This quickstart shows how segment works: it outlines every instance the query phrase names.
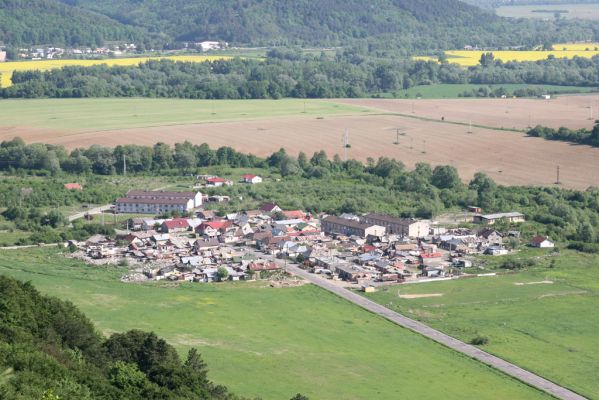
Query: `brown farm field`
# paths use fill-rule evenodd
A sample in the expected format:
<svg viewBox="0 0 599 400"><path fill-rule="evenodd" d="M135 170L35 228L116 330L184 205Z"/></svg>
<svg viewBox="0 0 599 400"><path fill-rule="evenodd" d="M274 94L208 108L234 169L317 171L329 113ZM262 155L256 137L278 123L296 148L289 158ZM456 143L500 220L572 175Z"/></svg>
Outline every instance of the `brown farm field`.
<svg viewBox="0 0 599 400"><path fill-rule="evenodd" d="M302 151L309 153L323 149L331 156L336 153L343 155L342 134L348 128L351 146L347 157L365 160L369 157L389 156L401 160L410 168L417 162L454 165L466 181L476 172L485 172L501 184L520 185L553 185L556 179L556 167L560 165L562 186L580 189L599 185L599 149L590 147L527 137L521 132L507 131L496 128L526 129L530 121L550 126L591 127L593 121L589 120L590 104L599 111L599 96L563 96L555 100L509 99L486 100L476 99L442 100L332 100L327 102L356 106L355 111L345 110L343 115L329 114L263 116L259 118L213 121L155 124L146 127L108 128L93 130L93 124L82 123L82 128L32 124L25 120L0 127L0 141L19 135L27 142L42 142L63 145L69 149L96 144L111 146L129 143L151 145L159 141L171 144L187 140L197 144L207 143L214 147L225 145L265 157L283 146L291 155ZM399 144L393 144L400 128ZM470 120L473 124L472 133L468 133Z"/></svg>

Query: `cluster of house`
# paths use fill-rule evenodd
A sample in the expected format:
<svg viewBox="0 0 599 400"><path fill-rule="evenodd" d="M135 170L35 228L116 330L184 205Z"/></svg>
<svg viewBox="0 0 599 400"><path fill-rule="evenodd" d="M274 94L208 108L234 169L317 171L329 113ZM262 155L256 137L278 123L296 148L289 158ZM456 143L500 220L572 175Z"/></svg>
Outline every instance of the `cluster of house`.
<svg viewBox="0 0 599 400"><path fill-rule="evenodd" d="M45 59L58 59L68 57L77 57L88 56L92 57L103 56L108 56L112 57L117 56L121 56L136 51L136 45L131 43L126 43L114 46L93 48L89 47L77 47L69 48L53 47L19 48L19 58L24 59L38 60Z"/></svg>
<svg viewBox="0 0 599 400"><path fill-rule="evenodd" d="M234 182L228 179L213 175L199 175L195 178L202 182L202 187L211 188L227 186L232 186ZM263 178L257 175L251 174L244 174L241 178L240 182L248 184L257 184L263 182Z"/></svg>
<svg viewBox="0 0 599 400"><path fill-rule="evenodd" d="M499 219L522 223L524 216L518 213L488 214L475 214L473 219L486 227L476 232L469 229L448 229L432 227L429 221L411 218L401 218L379 213L370 213L359 216L351 214L314 216L301 210L284 210L275 203L265 203L259 209L222 215L210 210L196 210L191 218L154 219L148 218L132 218L127 223L127 233L120 235L115 241L98 235L83 243L76 243L86 258L118 261L125 258L142 265L145 278L208 282L224 278L235 280L264 275L266 271L278 271L283 260L293 260L314 272L353 282L397 282L425 277L447 276L455 271L472 265L467 256L475 254L501 255L509 252L503 245L507 236L519 237L519 232L513 230L505 234L491 228ZM164 192L130 191L126 197L117 201L118 212L160 214L173 204L192 209L202 204L202 195L198 192ZM551 241L545 237L536 237L531 244L540 247L552 247Z"/></svg>

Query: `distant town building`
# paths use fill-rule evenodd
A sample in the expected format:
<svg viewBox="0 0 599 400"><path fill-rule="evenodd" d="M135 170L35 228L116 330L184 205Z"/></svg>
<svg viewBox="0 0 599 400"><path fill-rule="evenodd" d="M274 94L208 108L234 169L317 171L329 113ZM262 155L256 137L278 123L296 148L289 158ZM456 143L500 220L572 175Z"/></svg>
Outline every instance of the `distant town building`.
<svg viewBox="0 0 599 400"><path fill-rule="evenodd" d="M202 196L200 192L178 192L133 190L128 192L126 197L117 199L116 204L116 211L120 213L157 214L176 211L182 213L190 211L202 205Z"/></svg>
<svg viewBox="0 0 599 400"><path fill-rule="evenodd" d="M6 52L4 51L0 51L0 62L5 62L6 60Z"/></svg>
<svg viewBox="0 0 599 400"><path fill-rule="evenodd" d="M415 238L421 238L429 235L430 227L429 223L426 221L409 218L400 218L391 216L384 214L369 213L362 217L361 222L368 224L374 224L385 227L388 234L392 234Z"/></svg>
<svg viewBox="0 0 599 400"><path fill-rule="evenodd" d="M339 234L349 236L355 235L356 236L365 237L370 235L375 236L383 236L385 233L385 227L373 224L361 223L356 221L333 216L328 216L321 220L321 227L322 231L327 234Z"/></svg>
<svg viewBox="0 0 599 400"><path fill-rule="evenodd" d="M539 248L551 248L555 247L555 245L548 237L544 236L535 236L531 241L531 246Z"/></svg>
<svg viewBox="0 0 599 400"><path fill-rule="evenodd" d="M242 176L242 180L244 183L255 184L262 183L262 178L259 176L251 174L246 174Z"/></svg>
<svg viewBox="0 0 599 400"><path fill-rule="evenodd" d="M525 222L525 217L522 213L516 212L510 212L508 213L502 213L482 215L475 215L473 219L474 223L480 223L484 224L491 225L499 221L506 221L510 223L518 223Z"/></svg>
<svg viewBox="0 0 599 400"><path fill-rule="evenodd" d="M65 185L64 183L64 188L68 190L81 190L83 189L81 185L82 184L76 183L66 183Z"/></svg>

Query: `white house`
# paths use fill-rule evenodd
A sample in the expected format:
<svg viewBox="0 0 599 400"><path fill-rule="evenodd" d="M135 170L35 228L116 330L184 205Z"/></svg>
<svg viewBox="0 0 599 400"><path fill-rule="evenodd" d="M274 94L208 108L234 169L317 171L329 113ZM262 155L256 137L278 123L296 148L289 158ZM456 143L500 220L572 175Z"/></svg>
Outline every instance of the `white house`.
<svg viewBox="0 0 599 400"><path fill-rule="evenodd" d="M554 248L555 244L551 241L550 241L548 237L544 236L535 236L531 241L531 245L532 247L543 248Z"/></svg>
<svg viewBox="0 0 599 400"><path fill-rule="evenodd" d="M244 175L243 175L242 179L244 183L255 184L262 183L262 178L259 176L251 174L246 174Z"/></svg>

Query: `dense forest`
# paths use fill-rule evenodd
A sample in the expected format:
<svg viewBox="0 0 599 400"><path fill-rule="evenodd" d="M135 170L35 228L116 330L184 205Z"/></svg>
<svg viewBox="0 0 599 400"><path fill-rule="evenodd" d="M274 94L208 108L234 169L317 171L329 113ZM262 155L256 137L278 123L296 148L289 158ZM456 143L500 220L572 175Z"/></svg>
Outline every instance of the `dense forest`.
<svg viewBox="0 0 599 400"><path fill-rule="evenodd" d="M226 387L214 384L207 377L207 366L196 349L190 350L182 362L174 348L153 333L134 330L123 333L116 333L106 340L95 328L91 321L71 303L42 295L29 283L25 283L0 275L0 399L45 400L89 400L93 399L116 400L126 399L131 400L173 399L180 400L222 399L232 400L241 398L230 393Z"/></svg>
<svg viewBox="0 0 599 400"><path fill-rule="evenodd" d="M382 157L377 160L370 159L364 164L355 160L342 161L338 154L330 158L323 150L310 156L301 152L297 157L288 155L283 148L265 159L238 152L228 146L213 150L207 144L195 145L187 142L177 144L172 148L161 142L151 147L132 145L118 146L113 149L97 146L67 152L60 148L38 144L25 145L20 139L0 143L0 160L6 160L2 167L9 174L26 173L59 176L66 173L84 176L108 176L121 173L122 157L126 155L129 174L151 175L162 174L174 176L201 172L200 168L220 166L244 168L261 168L284 178L279 182L275 181L261 185L235 185L218 191L231 196L232 201L218 210L223 213L251 209L266 201L275 201L284 208L331 213L380 211L407 217L431 218L443 212L461 209L469 205L479 205L487 212L522 211L530 222L521 228L525 237L537 234L547 234L555 240L586 243L587 248L599 248L597 232L599 228L599 190L595 188L579 191L556 188L521 187L506 187L498 185L485 174L477 173L469 183L464 183L454 167L445 165L433 167L422 162L411 171L400 161ZM6 190L3 200L8 208L3 214L5 219L24 222L34 205L22 202L21 195L12 182L12 190ZM38 206L69 200L59 189L57 195L48 190L40 199ZM52 238L52 231L45 230L45 234Z"/></svg>
<svg viewBox="0 0 599 400"><path fill-rule="evenodd" d="M120 66L110 67L103 65L88 67L72 66L49 71L16 71L12 77L13 85L0 90L0 98L28 98L51 97L55 98L82 97L173 97L197 99L275 99L287 97L305 98L370 97L384 94L397 97L400 90L419 85L428 85L436 83L509 84L544 84L594 87L599 86L599 58L550 59L534 62L503 62L488 55L483 56L480 65L465 69L449 62L415 61L408 59L380 60L360 55L359 51L348 49L331 56L323 54L319 56L306 55L294 50L271 50L265 60L243 59L220 60L202 63L188 63L165 60L147 62L139 66ZM531 95L527 90L514 95Z"/></svg>
<svg viewBox="0 0 599 400"><path fill-rule="evenodd" d="M129 27L102 15L63 4L56 0L0 0L0 43L10 46L38 45L69 46L101 46L105 41L118 40L129 42L140 42L147 34L138 28Z"/></svg>
<svg viewBox="0 0 599 400"><path fill-rule="evenodd" d="M316 2L309 0L220 0L172 0L168 2L157 0L0 0L0 41L9 46L42 45L98 45L113 40L135 42L143 49L158 49L179 47L183 42L209 40L222 40L238 45L263 46L346 46L360 43L370 52L391 50L395 53L405 54L420 50L460 48L467 44L482 46L531 46L546 43L596 39L599 25L591 21L573 23L569 21L543 22L522 20L510 21L497 17L492 13L456 0L376 0L365 3L360 0L325 0Z"/></svg>

